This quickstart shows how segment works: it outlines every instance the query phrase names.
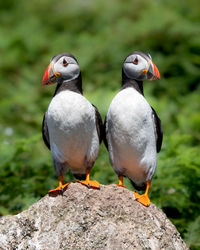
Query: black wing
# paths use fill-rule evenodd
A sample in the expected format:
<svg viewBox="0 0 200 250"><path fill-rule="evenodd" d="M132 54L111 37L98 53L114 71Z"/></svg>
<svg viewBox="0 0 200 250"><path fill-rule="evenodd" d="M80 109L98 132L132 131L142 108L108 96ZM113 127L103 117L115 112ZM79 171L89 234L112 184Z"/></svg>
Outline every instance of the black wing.
<svg viewBox="0 0 200 250"><path fill-rule="evenodd" d="M50 147L49 134L48 129L45 116L47 114L45 113L43 118L42 127L42 134L44 142L49 149L50 151Z"/></svg>
<svg viewBox="0 0 200 250"><path fill-rule="evenodd" d="M99 143L101 143L104 137L104 129L102 121L101 116L96 106L92 104L95 110L96 124L97 131L99 139Z"/></svg>
<svg viewBox="0 0 200 250"><path fill-rule="evenodd" d="M160 152L162 144L163 138L163 133L161 124L161 120L160 119L153 108L151 107L153 112L153 116L155 127L156 140L156 144L157 152Z"/></svg>
<svg viewBox="0 0 200 250"><path fill-rule="evenodd" d="M104 141L104 143L108 151L108 141L107 137L108 133L106 124L107 122L107 115L106 115L104 123L104 135L105 135L103 139Z"/></svg>

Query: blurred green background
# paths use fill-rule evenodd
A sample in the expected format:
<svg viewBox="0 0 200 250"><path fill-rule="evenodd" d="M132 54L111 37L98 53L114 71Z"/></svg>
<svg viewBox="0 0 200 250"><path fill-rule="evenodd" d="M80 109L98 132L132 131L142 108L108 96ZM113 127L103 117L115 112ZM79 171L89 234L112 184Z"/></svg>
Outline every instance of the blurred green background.
<svg viewBox="0 0 200 250"><path fill-rule="evenodd" d="M200 37L200 9L199 0L184 1L164 0L107 0L97 1L87 0L61 1L46 0L40 1L9 0L0 2L0 156L0 215L15 214L27 208L50 190L58 184L51 160L50 153L43 143L41 135L41 126L43 115L50 101L56 86L41 87L41 81L42 77L51 57L61 52L70 52L76 56L82 69L84 94L93 103L98 107L103 118L112 99L119 89L121 84L121 69L123 61L128 54L135 50L140 50L150 53L161 74L162 80L151 82L144 82L145 95L150 104L154 107L161 119L164 132L164 140L162 150L158 157L158 167L150 191L151 201L161 208L176 226L180 233L191 249L200 249L200 150L199 146L200 134ZM108 154L103 144L100 153L92 172L93 177L103 184L117 183L117 178L109 163ZM65 175L66 182L74 177L69 173ZM125 183L131 190L132 188L127 179Z"/></svg>

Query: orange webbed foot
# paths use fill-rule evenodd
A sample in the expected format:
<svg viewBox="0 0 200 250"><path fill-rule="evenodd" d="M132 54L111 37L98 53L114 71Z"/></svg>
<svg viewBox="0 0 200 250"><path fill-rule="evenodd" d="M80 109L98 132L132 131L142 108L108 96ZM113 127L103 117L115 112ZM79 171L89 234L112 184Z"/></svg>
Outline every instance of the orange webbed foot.
<svg viewBox="0 0 200 250"><path fill-rule="evenodd" d="M150 204L150 200L148 196L148 193L151 182L149 181L147 181L146 184L146 190L144 194L142 195L141 195L136 192L134 192L135 199L140 203L145 206L148 207Z"/></svg>
<svg viewBox="0 0 200 250"><path fill-rule="evenodd" d="M67 189L68 185L72 183L73 182L68 182L70 183L67 183L63 185L63 184L54 189L50 190L49 189L49 194L52 195L56 195L61 194Z"/></svg>
<svg viewBox="0 0 200 250"><path fill-rule="evenodd" d="M64 184L63 183L63 177L62 175L58 176L59 184L59 186L55 189L49 190L49 195L54 196L59 195L57 194L61 194L67 189L68 185L72 183L73 182L71 182Z"/></svg>
<svg viewBox="0 0 200 250"><path fill-rule="evenodd" d="M81 180L83 181L77 180L77 182L82 184L83 185L87 186L88 188L99 189L100 189L100 185L99 182L98 182L95 180L90 180L90 171L88 168L86 171L86 180Z"/></svg>
<svg viewBox="0 0 200 250"><path fill-rule="evenodd" d="M145 194L141 195L136 192L134 192L134 195L137 201L143 205L147 207L150 205L150 200L147 194Z"/></svg>
<svg viewBox="0 0 200 250"><path fill-rule="evenodd" d="M97 182L96 180L92 180L78 181L80 180L76 181L80 183L83 185L87 186L88 188L99 189L100 189L100 185L99 182Z"/></svg>

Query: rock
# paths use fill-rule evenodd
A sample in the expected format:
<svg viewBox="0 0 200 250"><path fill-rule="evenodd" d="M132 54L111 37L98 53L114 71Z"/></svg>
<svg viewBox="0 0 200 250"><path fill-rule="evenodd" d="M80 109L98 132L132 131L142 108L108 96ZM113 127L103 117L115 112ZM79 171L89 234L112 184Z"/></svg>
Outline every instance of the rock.
<svg viewBox="0 0 200 250"><path fill-rule="evenodd" d="M115 185L106 186L102 185L100 190L89 189L81 184L76 183L69 185L63 195L59 195L55 197L46 196L26 210L17 215L11 216L5 216L0 218L0 249L33 249L40 250L51 249L53 250L72 249L76 250L81 249L91 249L100 250L109 249L113 250L132 249L159 249L175 249L180 250L188 248L182 239L173 224L169 221L164 213L152 203L149 207L145 207L134 200L133 192Z"/></svg>

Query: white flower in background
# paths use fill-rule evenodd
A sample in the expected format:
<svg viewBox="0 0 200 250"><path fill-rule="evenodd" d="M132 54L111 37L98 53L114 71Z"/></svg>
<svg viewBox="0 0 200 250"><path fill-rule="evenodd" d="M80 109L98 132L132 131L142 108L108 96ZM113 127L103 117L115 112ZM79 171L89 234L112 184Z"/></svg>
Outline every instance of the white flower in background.
<svg viewBox="0 0 200 250"><path fill-rule="evenodd" d="M11 127L7 127L5 130L5 135L10 136L13 134L13 129Z"/></svg>
<svg viewBox="0 0 200 250"><path fill-rule="evenodd" d="M3 144L9 145L7 144L11 144L6 140L5 141L4 139Z"/></svg>

